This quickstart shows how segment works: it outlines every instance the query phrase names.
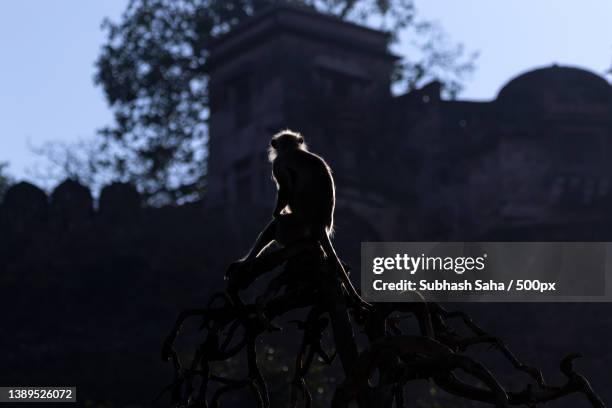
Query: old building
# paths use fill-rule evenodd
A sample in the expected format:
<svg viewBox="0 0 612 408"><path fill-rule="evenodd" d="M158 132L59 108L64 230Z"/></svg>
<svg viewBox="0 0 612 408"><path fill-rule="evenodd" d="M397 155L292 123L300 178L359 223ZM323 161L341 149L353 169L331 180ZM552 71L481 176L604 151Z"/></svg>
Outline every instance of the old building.
<svg viewBox="0 0 612 408"><path fill-rule="evenodd" d="M356 242L371 240L561 239L572 236L575 240L601 237L608 230L610 194L610 161L605 159L611 145L612 95L610 86L604 78L577 68L553 66L530 71L509 81L493 101L479 102L440 99L440 85L435 82L408 94L395 96L390 93L390 78L397 57L388 52L389 35L307 10L283 6L268 10L220 38L211 51L211 98L209 176L211 205L231 209L228 218L241 224L255 218L260 225L272 209L274 192L266 150L270 135L285 127L303 132L312 149L332 163L338 187L338 239Z"/></svg>

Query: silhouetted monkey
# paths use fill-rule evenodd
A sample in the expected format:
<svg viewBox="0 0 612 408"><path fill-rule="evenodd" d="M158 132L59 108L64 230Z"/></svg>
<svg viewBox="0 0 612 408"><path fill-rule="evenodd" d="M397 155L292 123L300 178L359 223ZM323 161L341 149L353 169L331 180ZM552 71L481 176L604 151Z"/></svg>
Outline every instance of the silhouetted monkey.
<svg viewBox="0 0 612 408"><path fill-rule="evenodd" d="M335 187L330 168L320 156L309 152L302 136L298 133L286 130L273 136L270 143L269 158L272 163L272 173L278 189L276 205L273 214L274 218L259 236L252 249L239 263L248 262L256 257L275 240L284 245L302 239L311 239L320 244L327 258L331 261L353 302L362 307L371 307L357 292L351 282L330 241L330 236L333 231L333 219L335 204Z"/></svg>

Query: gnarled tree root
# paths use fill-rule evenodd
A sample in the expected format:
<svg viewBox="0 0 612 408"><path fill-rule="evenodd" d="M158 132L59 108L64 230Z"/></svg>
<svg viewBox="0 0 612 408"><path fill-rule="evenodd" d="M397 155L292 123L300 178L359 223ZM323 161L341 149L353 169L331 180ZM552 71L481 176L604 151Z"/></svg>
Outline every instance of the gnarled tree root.
<svg viewBox="0 0 612 408"><path fill-rule="evenodd" d="M263 255L242 269L234 267L228 272L228 287L226 292L213 295L206 308L186 310L179 315L162 348L162 358L173 363L174 379L160 394L170 393L172 405L176 407L218 407L226 393L248 388L253 392L258 408L268 408L270 404L267 387L257 360L256 341L265 334L272 320L289 312L310 307L305 321L295 322L304 333L296 358L291 397L293 407L297 407L300 394L305 407L309 407L312 399L306 380L314 357L319 356L329 364L334 359L321 347L321 336L331 327L337 352L345 372L346 379L335 391L332 403L334 408L345 407L351 401L356 401L360 408L404 406L403 386L413 380L431 379L442 389L453 395L502 407L513 405L535 406L574 393L583 393L594 408L606 407L585 378L573 369L572 361L578 355L569 355L561 362L561 370L568 380L560 386L547 385L540 370L522 363L500 339L490 335L477 325L465 313L448 311L436 303L378 303L372 312L354 308L348 301L346 293L326 262L311 244L300 243ZM521 391L507 391L481 363L462 354L469 346L484 343L492 345L519 371L527 374L536 382ZM175 343L185 321L194 317L202 317L203 340L186 368L175 348ZM258 277L285 262L285 268L260 304L245 304L239 294ZM226 360L244 354L248 369L243 378L229 378L212 372L211 363ZM403 313L418 317L421 336L405 335L396 320ZM369 337L370 345L359 354L352 329L359 329ZM459 318L472 333L466 337L458 335L449 323ZM454 374L459 369L483 384L484 389L462 381ZM373 373L377 373L378 383L372 385ZM194 387L196 378L200 380L199 390ZM262 312L269 322L262 321Z"/></svg>

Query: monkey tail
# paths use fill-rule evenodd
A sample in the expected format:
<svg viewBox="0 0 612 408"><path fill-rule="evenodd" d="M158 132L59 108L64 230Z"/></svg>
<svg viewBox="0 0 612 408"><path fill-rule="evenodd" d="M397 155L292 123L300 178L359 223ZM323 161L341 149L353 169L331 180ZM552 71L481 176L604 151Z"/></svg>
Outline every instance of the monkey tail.
<svg viewBox="0 0 612 408"><path fill-rule="evenodd" d="M326 256L332 262L334 267L339 274L342 282L345 286L347 291L353 296L359 296L351 282L346 271L343 266L339 259L331 242L326 228L320 228L319 230L320 232L318 238L319 242L323 248Z"/></svg>
<svg viewBox="0 0 612 408"><path fill-rule="evenodd" d="M328 225L325 229L328 237L333 237L335 230L334 226L333 221L332 221L329 226Z"/></svg>
<svg viewBox="0 0 612 408"><path fill-rule="evenodd" d="M332 231L333 227L331 225L330 227L326 227L319 229L320 233L318 234L317 238L324 251L327 258L331 258L335 265L334 259L339 259L332 244L330 238ZM344 272L344 269L339 261L338 262Z"/></svg>

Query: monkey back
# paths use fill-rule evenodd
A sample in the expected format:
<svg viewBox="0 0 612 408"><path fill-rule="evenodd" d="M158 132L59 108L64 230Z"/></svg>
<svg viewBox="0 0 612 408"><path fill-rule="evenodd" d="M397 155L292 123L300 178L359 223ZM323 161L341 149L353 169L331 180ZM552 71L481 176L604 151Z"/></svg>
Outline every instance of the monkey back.
<svg viewBox="0 0 612 408"><path fill-rule="evenodd" d="M291 152L284 158L276 158L283 160L281 165L285 165L291 181L289 189L289 206L292 212L298 216L303 217L308 224L315 228L325 227L330 230L333 226L333 215L335 204L335 187L330 168L322 158L305 150L298 149Z"/></svg>

